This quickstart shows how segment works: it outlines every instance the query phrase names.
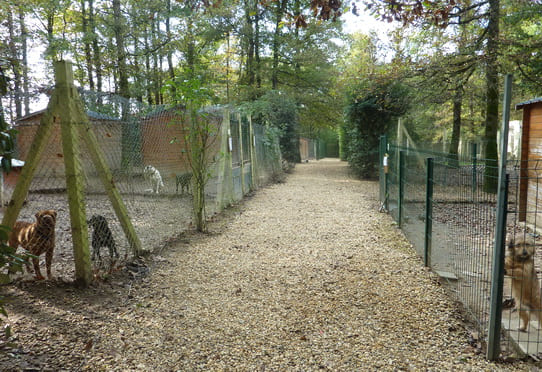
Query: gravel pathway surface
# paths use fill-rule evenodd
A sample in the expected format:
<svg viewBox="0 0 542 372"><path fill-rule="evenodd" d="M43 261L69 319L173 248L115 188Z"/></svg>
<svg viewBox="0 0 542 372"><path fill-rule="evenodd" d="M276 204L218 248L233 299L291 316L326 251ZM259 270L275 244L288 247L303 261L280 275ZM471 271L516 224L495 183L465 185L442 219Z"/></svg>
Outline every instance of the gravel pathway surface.
<svg viewBox="0 0 542 372"><path fill-rule="evenodd" d="M264 188L211 224L211 233L207 235L188 234L184 239L154 255L150 274L142 279L131 281L117 279L82 292L67 286L42 284L51 292L20 286L11 289L12 303L7 307L20 349L12 349L10 359L3 356L0 363L17 362L18 368L34 367L71 370L212 371L305 371L320 370L345 371L400 370L423 371L478 371L529 370L531 365L522 363L488 363L478 349L469 345L468 334L456 303L449 297L435 275L426 269L389 216L378 212L378 183L356 180L349 175L347 165L336 160L325 160L298 165L285 183ZM41 302L40 307L31 308L37 297ZM32 364L30 355L41 364Z"/></svg>

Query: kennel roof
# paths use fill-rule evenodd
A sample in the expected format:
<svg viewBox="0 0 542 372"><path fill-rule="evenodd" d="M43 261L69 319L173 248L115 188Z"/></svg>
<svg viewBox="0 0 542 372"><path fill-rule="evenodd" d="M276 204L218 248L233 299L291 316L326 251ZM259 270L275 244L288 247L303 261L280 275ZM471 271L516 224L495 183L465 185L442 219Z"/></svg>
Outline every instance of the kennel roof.
<svg viewBox="0 0 542 372"><path fill-rule="evenodd" d="M25 162L21 160L12 158L11 161L11 167L20 167L24 166ZM2 155L1 157L0 155L0 162L3 158Z"/></svg>
<svg viewBox="0 0 542 372"><path fill-rule="evenodd" d="M525 106L527 106L533 104L542 102L542 97L538 97L521 103L516 104L515 109L517 110L521 109Z"/></svg>
<svg viewBox="0 0 542 372"><path fill-rule="evenodd" d="M119 121L120 119L114 117L109 115L100 113L95 111L87 110L86 112L89 119L93 120L114 121ZM28 121L31 121L31 119L45 113L46 109L41 109L43 110L36 111L25 116L19 118L15 121L16 123Z"/></svg>

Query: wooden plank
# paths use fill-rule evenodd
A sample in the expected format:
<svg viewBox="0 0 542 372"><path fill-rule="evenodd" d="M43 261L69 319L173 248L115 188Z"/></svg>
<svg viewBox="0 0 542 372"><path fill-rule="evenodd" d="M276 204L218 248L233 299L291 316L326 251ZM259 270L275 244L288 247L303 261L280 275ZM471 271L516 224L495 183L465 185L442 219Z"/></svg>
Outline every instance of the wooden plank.
<svg viewBox="0 0 542 372"><path fill-rule="evenodd" d="M257 160L255 142L254 131L252 122L250 114L248 116L249 130L249 139L251 166L252 188L255 191L259 186L259 170L257 166Z"/></svg>
<svg viewBox="0 0 542 372"><path fill-rule="evenodd" d="M223 114L223 119L221 128L220 143L220 150L221 156L218 165L218 177L217 202L219 210L221 210L230 205L234 201L233 188L233 181L232 170L233 166L232 161L232 152L230 146L231 141L230 118L230 112L228 109L224 109Z"/></svg>
<svg viewBox="0 0 542 372"><path fill-rule="evenodd" d="M242 195L244 198L245 192L246 194L245 185L245 178L243 153L244 143L242 128L242 121L241 114L239 113L237 114L239 141L238 140L239 146L239 154L240 158L241 176L241 187Z"/></svg>
<svg viewBox="0 0 542 372"><path fill-rule="evenodd" d="M86 286L92 281L92 273L89 250L88 229L86 221L86 204L84 198L84 180L80 157L80 148L78 134L76 129L77 121L80 115L74 102L75 97L78 93L73 83L73 75L71 63L59 61L54 63L56 80L56 86L55 90L62 99L57 103L61 117L61 132L63 155L66 172L66 179L71 225L72 241L74 254L76 282Z"/></svg>
<svg viewBox="0 0 542 372"><path fill-rule="evenodd" d="M134 256L140 256L143 252L142 245L130 220L128 211L123 202L119 191L115 184L112 173L107 164L106 159L102 152L97 139L93 131L90 127L89 122L84 113L83 105L78 94L75 101L78 108L80 125L78 125L81 136L85 142L92 160L115 212L118 219L124 232L132 252Z"/></svg>
<svg viewBox="0 0 542 372"><path fill-rule="evenodd" d="M526 164L529 158L530 140L530 123L529 119L530 111L528 107L525 107L523 111L522 141L521 158L522 164ZM527 191L528 180L526 179L527 175L527 171L522 167L520 170L520 180L519 211L518 221L526 221L526 216L525 212L526 207L527 199L528 192Z"/></svg>

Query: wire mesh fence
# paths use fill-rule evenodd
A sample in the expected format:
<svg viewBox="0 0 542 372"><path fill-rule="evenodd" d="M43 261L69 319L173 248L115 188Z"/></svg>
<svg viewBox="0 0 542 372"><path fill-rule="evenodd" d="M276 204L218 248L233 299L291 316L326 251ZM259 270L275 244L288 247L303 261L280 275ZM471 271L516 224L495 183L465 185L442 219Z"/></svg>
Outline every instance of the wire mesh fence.
<svg viewBox="0 0 542 372"><path fill-rule="evenodd" d="M382 160L387 155L387 167L381 162L381 187L380 196L382 204L390 213L423 260L446 281L450 289L461 302L475 324L481 340L486 340L490 328L491 292L494 279L492 275L496 235L498 201L494 186L497 182L495 162L477 159L475 147L471 156L467 155L459 158L450 154L419 150L391 145L381 145L380 156ZM501 340L502 344L526 354L534 355L542 353L541 335L542 306L538 275L542 261L542 250L535 248L541 244L539 235L542 195L539 187L542 173L542 160L526 161L508 161L506 169L508 176L508 200L504 207L507 213L505 228L508 246L533 247L522 251L524 256L514 257L511 247L507 249L505 263L504 300L497 311L502 311L502 330L509 336ZM531 315L526 327L520 317L526 318L526 314ZM532 256L524 252L532 248Z"/></svg>
<svg viewBox="0 0 542 372"><path fill-rule="evenodd" d="M164 246L190 228L193 218L193 182L187 126L180 108L145 106L139 102L112 95L93 92L80 92L87 116L84 121L71 123L77 127L88 123L98 142L99 148L112 175L112 183L120 195L144 250L151 251ZM280 155L276 133L260 123L252 123L249 117L227 107L206 108L206 116L211 123L207 145L208 159L208 179L205 189L207 215L212 216L226 206L243 198L245 194L272 180L273 174L280 171ZM74 274L74 257L66 175L62 132L59 123L53 123L50 138L41 155L17 220L34 222L37 210L57 210L56 241L53 262L54 275L70 279ZM84 207L88 222L88 238L91 246L102 252L94 258L94 268L110 267L132 256L131 246L111 202L108 190L80 133L76 141L80 144L80 169L84 184ZM26 162L46 110L22 118L16 123L17 135L16 142L18 159ZM14 172L5 175L0 194L4 204L11 200L21 172L16 168ZM111 240L115 246L110 252Z"/></svg>

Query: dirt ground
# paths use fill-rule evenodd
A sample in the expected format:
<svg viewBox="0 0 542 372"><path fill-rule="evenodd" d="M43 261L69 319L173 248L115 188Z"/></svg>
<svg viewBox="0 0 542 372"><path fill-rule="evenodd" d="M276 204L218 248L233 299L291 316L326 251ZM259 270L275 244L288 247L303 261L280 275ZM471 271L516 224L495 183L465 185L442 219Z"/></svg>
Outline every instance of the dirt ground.
<svg viewBox="0 0 542 372"><path fill-rule="evenodd" d="M255 195L227 211L210 223L210 234L186 233L177 240L155 250L153 254L122 268L85 289L76 288L64 278L44 282L20 281L2 288L0 293L8 298L6 323L12 327L12 338L3 341L0 356L0 370L13 371L102 371L190 371L194 370L289 371L327 370L340 371L380 370L487 371L528 370L534 366L522 361L490 363L485 360L477 342L473 339L458 305L448 295L435 274L427 270L389 216L378 212L378 183L370 181L359 181L350 176L346 164L332 158L297 166L286 182L258 190Z"/></svg>

